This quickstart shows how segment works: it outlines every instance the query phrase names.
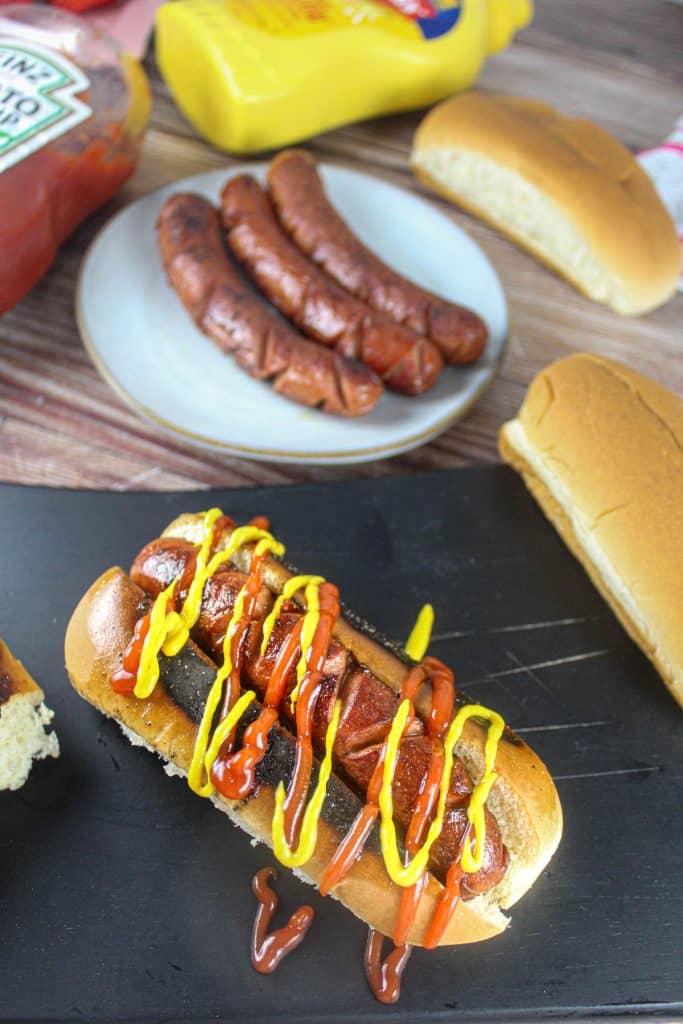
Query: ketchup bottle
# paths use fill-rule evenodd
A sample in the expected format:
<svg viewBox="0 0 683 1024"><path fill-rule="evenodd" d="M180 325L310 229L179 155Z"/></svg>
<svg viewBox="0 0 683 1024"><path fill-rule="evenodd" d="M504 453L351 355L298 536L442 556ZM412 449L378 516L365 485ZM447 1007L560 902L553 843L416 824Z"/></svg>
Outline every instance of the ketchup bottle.
<svg viewBox="0 0 683 1024"><path fill-rule="evenodd" d="M48 6L29 4L1 8L0 31L0 315L15 305L47 271L60 244L88 215L113 196L135 169L150 107L149 90L145 74L136 60L121 50L113 40L68 13Z"/></svg>

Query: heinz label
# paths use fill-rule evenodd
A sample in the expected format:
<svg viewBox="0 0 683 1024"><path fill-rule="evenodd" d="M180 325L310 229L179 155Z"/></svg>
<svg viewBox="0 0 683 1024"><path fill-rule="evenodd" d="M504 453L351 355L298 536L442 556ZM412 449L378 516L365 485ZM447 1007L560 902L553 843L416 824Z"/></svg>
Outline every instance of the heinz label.
<svg viewBox="0 0 683 1024"><path fill-rule="evenodd" d="M76 95L89 88L90 82L79 68L60 55L37 45L20 43L16 39L0 36L0 174L91 116L92 110Z"/></svg>

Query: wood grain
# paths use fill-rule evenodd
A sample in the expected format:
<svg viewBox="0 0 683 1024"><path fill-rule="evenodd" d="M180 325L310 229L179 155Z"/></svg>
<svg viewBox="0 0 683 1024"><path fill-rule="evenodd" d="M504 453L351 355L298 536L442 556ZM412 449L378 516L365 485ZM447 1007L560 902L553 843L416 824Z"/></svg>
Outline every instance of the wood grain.
<svg viewBox="0 0 683 1024"><path fill-rule="evenodd" d="M356 467L298 467L254 462L207 453L160 432L126 408L99 377L81 345L73 314L73 291L80 260L92 238L113 213L139 195L193 173L235 162L202 142L174 106L150 56L146 63L154 93L153 115L138 172L116 200L87 223L64 245L50 273L16 309L0 320L0 480L56 485L130 489L183 489L387 475L497 460L496 437L499 425L517 409L530 378L546 363L578 349L599 352L622 360L682 393L683 294L646 318L624 319L589 301L490 228L438 200L433 200L480 244L499 271L509 299L512 327L509 351L498 377L473 412L435 441L404 456ZM683 8L664 0L572 0L537 0L536 18L511 47L488 63L479 82L487 90L543 97L569 113L592 117L636 151L662 140L681 111ZM346 127L317 137L309 144L319 157L362 168L417 192L425 192L412 178L407 160L413 132L421 116L419 112Z"/></svg>

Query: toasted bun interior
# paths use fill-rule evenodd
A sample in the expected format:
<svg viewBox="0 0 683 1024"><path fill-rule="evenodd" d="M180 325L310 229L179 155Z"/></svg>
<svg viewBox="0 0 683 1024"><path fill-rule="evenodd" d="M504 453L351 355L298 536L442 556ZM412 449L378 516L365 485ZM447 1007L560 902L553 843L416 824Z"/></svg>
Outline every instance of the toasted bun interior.
<svg viewBox="0 0 683 1024"><path fill-rule="evenodd" d="M681 266L681 248L674 223L645 171L620 142L589 120L567 118L547 104L533 100L472 92L449 99L431 110L416 132L411 160L416 176L432 189L495 226L576 285L583 293L625 315L639 314L659 306L675 292Z"/></svg>
<svg viewBox="0 0 683 1024"><path fill-rule="evenodd" d="M654 663L676 700L683 706L683 418L683 401L660 385L618 363L592 355L578 354L547 367L532 383L517 417L503 426L499 442L503 457L521 473L533 495L632 637Z"/></svg>
<svg viewBox="0 0 683 1024"><path fill-rule="evenodd" d="M22 664L13 656L4 642L0 639L0 789L17 790L26 782L34 760L59 756L59 745L56 733L49 729L54 713L45 705L43 692L30 676Z"/></svg>

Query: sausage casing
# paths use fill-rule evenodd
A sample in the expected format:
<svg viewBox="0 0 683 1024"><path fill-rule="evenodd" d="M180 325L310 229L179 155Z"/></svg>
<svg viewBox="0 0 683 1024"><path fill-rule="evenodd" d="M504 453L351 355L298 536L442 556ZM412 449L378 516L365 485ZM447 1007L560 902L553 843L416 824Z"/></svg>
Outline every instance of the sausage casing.
<svg viewBox="0 0 683 1024"><path fill-rule="evenodd" d="M409 395L417 395L431 387L443 366L443 360L437 347L429 340L370 307L340 286L297 248L279 224L268 196L257 181L249 175L238 175L228 180L221 194L222 215L229 245L234 255L267 298L305 334L345 355L359 359L380 375L387 388Z"/></svg>
<svg viewBox="0 0 683 1024"><path fill-rule="evenodd" d="M270 193L282 225L298 247L340 284L369 305L430 339L440 350L448 363L465 364L475 362L485 346L488 332L483 320L471 310L446 300L420 287L385 264L358 239L334 208L327 197L313 158L302 150L290 150L279 153L271 163L268 177Z"/></svg>
<svg viewBox="0 0 683 1024"><path fill-rule="evenodd" d="M268 309L249 287L225 251L219 214L208 200L193 193L178 193L166 200L158 218L158 241L164 267L170 282L199 328L225 351L234 354L237 363L254 378L271 380L276 392L305 405L319 407L326 412L351 417L370 412L381 396L384 387L378 377L363 364L326 349L304 338Z"/></svg>

